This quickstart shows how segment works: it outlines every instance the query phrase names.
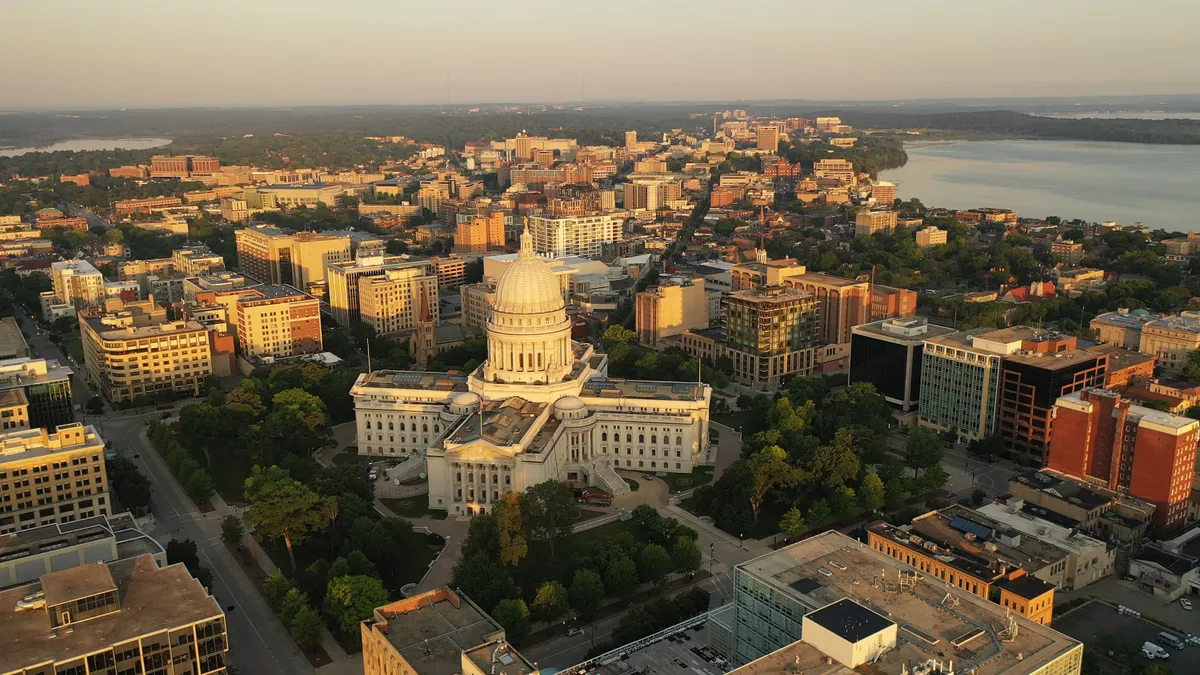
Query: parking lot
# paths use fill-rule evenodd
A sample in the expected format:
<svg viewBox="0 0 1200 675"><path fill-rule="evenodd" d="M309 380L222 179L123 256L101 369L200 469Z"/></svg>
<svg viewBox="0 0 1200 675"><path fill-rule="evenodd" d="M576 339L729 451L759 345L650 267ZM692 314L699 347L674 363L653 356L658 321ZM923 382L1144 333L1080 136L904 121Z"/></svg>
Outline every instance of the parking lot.
<svg viewBox="0 0 1200 675"><path fill-rule="evenodd" d="M1106 633L1133 644L1139 651L1143 642L1155 642L1166 649L1172 656L1167 666L1180 661L1193 662L1200 658L1200 648L1188 645L1182 650L1173 649L1157 637L1160 632L1167 630L1183 639L1185 635L1164 628L1143 618L1120 614L1114 607L1102 602L1094 601L1053 620L1052 627L1084 643L1086 651L1099 649L1100 635ZM1138 660L1144 660L1139 653Z"/></svg>
<svg viewBox="0 0 1200 675"><path fill-rule="evenodd" d="M701 625L700 630L688 629L682 632L686 637L674 641L662 640L630 654L627 658L606 667L602 670L625 674L640 673L644 675L721 675L727 671L692 651L693 647L701 651L708 646L707 623Z"/></svg>

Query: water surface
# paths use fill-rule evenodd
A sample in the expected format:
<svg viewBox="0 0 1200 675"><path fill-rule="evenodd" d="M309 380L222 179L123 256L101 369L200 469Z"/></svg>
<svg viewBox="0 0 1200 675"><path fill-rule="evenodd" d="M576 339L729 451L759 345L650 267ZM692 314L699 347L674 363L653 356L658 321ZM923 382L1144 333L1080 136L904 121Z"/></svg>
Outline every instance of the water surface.
<svg viewBox="0 0 1200 675"><path fill-rule="evenodd" d="M124 139L77 139L56 143L48 146L15 148L11 147L0 148L0 156L17 156L31 152L80 151L111 150L115 149L130 150L145 149L159 147L171 143L171 139L157 138L126 138Z"/></svg>

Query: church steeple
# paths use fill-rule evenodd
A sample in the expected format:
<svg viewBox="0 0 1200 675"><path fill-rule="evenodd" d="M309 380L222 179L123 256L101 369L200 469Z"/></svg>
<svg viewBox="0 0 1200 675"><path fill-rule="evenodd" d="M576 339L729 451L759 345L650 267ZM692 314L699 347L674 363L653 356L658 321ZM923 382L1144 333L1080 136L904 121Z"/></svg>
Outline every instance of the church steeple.
<svg viewBox="0 0 1200 675"><path fill-rule="evenodd" d="M520 238L520 246L518 256L521 259L536 258L536 252L533 237L529 230L529 224L528 217L523 217L524 230Z"/></svg>

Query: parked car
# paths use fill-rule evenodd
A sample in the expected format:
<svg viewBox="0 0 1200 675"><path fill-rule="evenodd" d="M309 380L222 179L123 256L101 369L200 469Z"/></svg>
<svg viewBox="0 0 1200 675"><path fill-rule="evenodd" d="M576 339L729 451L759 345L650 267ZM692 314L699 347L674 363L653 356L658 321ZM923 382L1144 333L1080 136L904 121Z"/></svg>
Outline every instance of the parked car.
<svg viewBox="0 0 1200 675"><path fill-rule="evenodd" d="M650 481L655 480L655 476L652 474L646 473L648 474L643 474L643 478L648 481Z"/></svg>
<svg viewBox="0 0 1200 675"><path fill-rule="evenodd" d="M572 637L580 635L584 633L583 629L576 627L572 627L566 633L567 637Z"/></svg>
<svg viewBox="0 0 1200 675"><path fill-rule="evenodd" d="M1179 601L1182 608L1187 611L1191 611L1193 607L1192 608L1192 603L1189 599L1181 597Z"/></svg>

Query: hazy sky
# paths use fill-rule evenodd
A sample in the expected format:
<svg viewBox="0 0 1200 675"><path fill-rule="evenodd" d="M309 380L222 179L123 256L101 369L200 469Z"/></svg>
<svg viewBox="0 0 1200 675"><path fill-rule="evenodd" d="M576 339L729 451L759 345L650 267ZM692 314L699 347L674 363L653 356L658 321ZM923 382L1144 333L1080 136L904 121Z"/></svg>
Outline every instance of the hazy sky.
<svg viewBox="0 0 1200 675"><path fill-rule="evenodd" d="M2 0L0 14L0 108L457 103L489 101L578 101L583 83L587 100L763 99L768 98L852 99L1200 93L1200 43L1193 34L1200 23L1199 0L619 0L60 0Z"/></svg>

